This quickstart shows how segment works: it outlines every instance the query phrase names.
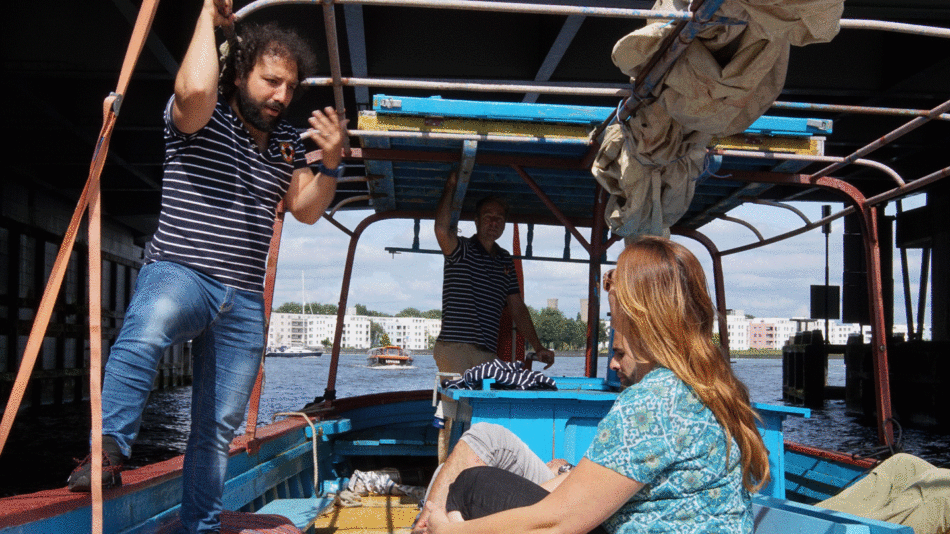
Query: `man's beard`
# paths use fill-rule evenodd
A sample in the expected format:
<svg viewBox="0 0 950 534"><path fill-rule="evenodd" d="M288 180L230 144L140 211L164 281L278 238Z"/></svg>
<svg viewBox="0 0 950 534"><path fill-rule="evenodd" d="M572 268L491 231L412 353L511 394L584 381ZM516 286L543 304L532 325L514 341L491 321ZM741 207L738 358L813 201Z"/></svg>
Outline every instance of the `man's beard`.
<svg viewBox="0 0 950 534"><path fill-rule="evenodd" d="M285 106L279 102L272 102L267 104L256 101L248 94L245 87L238 86L237 100L239 111L245 122L254 128L262 132L268 133L272 131L283 117L286 110ZM264 107L272 108L278 110L278 115L273 117L264 114Z"/></svg>

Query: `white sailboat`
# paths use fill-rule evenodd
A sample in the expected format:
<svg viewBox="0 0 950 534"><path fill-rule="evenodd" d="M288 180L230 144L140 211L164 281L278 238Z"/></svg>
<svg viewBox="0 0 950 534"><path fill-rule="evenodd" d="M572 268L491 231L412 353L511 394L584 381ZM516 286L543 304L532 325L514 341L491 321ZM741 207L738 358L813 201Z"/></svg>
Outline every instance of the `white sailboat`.
<svg viewBox="0 0 950 534"><path fill-rule="evenodd" d="M306 342L306 334L307 330L306 325L306 301L304 279L304 272L301 270L301 308L300 329L302 333L301 339L297 340L291 339L290 345L284 345L274 348L269 348L266 354L267 357L306 357L310 356L317 357L322 356L322 348L312 347L308 346Z"/></svg>

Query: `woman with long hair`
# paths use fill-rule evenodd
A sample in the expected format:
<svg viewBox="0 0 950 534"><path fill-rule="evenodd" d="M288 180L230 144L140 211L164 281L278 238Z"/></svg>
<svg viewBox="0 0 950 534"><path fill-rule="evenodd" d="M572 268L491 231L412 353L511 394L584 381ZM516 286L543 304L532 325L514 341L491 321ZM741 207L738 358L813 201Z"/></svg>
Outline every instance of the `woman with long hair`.
<svg viewBox="0 0 950 534"><path fill-rule="evenodd" d="M611 532L752 532L751 493L758 490L769 478L768 454L755 425L756 415L750 405L747 388L737 379L711 336L715 313L706 288L706 280L698 260L686 248L666 239L645 236L629 245L619 256L616 270L605 276L614 332L613 357L609 364L626 387L599 425L596 436L582 460L550 494L530 482L489 466L465 470L451 487L446 510L431 509L427 527L432 533L558 532L562 533Z"/></svg>

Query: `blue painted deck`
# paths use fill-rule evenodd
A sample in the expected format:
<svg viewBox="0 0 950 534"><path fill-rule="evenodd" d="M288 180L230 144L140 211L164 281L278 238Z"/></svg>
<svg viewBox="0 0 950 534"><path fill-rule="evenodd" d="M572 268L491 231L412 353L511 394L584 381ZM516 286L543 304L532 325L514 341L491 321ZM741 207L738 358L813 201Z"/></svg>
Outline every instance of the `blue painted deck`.
<svg viewBox="0 0 950 534"><path fill-rule="evenodd" d="M477 199L490 194L501 195L510 201L512 215L536 216L550 211L510 165L520 164L563 213L578 220L589 220L594 203L595 181L584 161L592 149L586 135L610 115L613 108L603 107L465 100L377 95L372 110L361 115L360 124L371 130L425 132L466 132L472 135L531 135L539 137L531 142L492 140L464 141L460 139L361 137L362 148L392 150L388 154L410 154L403 158L366 158L366 173L375 178L368 183L376 213L398 210L434 212L442 191L445 178L461 157L473 164L462 212L471 212ZM764 184L753 185L728 180L729 171L798 172L806 162L761 159L731 155L712 158L709 171L717 175L716 180L699 178L692 202L680 225L697 228L742 203L741 197L755 197L772 187ZM815 154L823 153L823 144L815 139L832 134L832 121L803 118L763 116L742 135L730 137L725 148L764 151L806 150ZM574 128L572 135L565 132L565 126Z"/></svg>

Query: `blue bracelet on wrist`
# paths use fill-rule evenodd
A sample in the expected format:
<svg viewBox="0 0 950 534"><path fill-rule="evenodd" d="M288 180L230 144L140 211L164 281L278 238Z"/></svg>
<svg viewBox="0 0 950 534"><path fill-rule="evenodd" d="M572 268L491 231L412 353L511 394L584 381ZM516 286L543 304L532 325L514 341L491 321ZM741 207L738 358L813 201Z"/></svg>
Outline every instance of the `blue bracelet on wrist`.
<svg viewBox="0 0 950 534"><path fill-rule="evenodd" d="M343 166L338 166L333 169L328 169L322 162L318 164L317 169L319 173L324 175L335 179L340 177L341 172L341 167Z"/></svg>

